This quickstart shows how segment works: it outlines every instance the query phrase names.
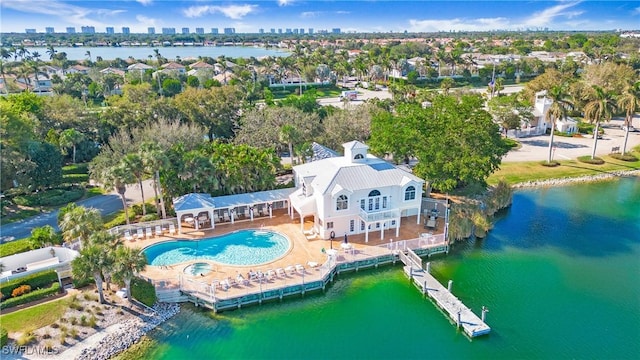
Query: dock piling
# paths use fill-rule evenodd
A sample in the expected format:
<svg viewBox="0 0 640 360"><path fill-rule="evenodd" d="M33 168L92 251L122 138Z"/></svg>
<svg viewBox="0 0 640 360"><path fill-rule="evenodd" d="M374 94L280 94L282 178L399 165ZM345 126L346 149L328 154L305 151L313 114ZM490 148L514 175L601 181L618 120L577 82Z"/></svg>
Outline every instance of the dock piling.
<svg viewBox="0 0 640 360"><path fill-rule="evenodd" d="M450 293L452 289L452 287L453 282L451 279L450 281L449 279L447 288Z"/></svg>

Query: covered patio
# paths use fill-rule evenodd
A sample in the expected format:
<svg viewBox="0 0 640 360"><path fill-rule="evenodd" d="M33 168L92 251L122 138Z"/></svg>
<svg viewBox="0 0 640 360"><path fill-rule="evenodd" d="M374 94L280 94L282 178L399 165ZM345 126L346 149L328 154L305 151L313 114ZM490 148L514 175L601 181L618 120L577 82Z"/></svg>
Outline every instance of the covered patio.
<svg viewBox="0 0 640 360"><path fill-rule="evenodd" d="M237 221L253 221L257 218L266 217L272 218L274 209L286 209L289 214L289 196L296 188L288 188L249 193L228 195L216 197L212 197L208 194L196 193L187 194L173 200L178 222L178 232L182 233L183 226L197 230L215 229L216 224L228 223L233 224Z"/></svg>

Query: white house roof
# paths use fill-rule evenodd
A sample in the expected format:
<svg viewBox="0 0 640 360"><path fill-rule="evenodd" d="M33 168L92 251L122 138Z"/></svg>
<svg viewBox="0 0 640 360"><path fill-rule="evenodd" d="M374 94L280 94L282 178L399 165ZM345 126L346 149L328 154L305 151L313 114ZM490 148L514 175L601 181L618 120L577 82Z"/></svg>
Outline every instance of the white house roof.
<svg viewBox="0 0 640 360"><path fill-rule="evenodd" d="M355 141L348 142L342 145L346 149L368 149L368 147L366 144L353 140Z"/></svg>
<svg viewBox="0 0 640 360"><path fill-rule="evenodd" d="M214 204L213 200L209 194L197 193L190 193L179 197L173 201L175 212L184 211L200 209L207 208L214 208Z"/></svg>
<svg viewBox="0 0 640 360"><path fill-rule="evenodd" d="M143 63L138 63L130 65L127 68L127 70L131 71L132 70L142 70L153 69L153 67Z"/></svg>
<svg viewBox="0 0 640 360"><path fill-rule="evenodd" d="M337 186L339 186L346 191L354 191L379 187L395 186L413 181L421 184L425 181L412 174L374 156L368 155L365 162L352 163L349 159L342 157L324 159L301 165L294 167L294 171L307 182L307 179L313 177L310 183L314 190L321 194L333 193L333 189Z"/></svg>
<svg viewBox="0 0 640 360"><path fill-rule="evenodd" d="M315 142L312 143L312 148L313 154L311 160L311 161L315 161L327 158L335 157L339 157L340 155L336 152L335 151Z"/></svg>
<svg viewBox="0 0 640 360"><path fill-rule="evenodd" d="M213 198L216 208L233 208L233 207L278 201L287 200L290 194L294 192L296 188L286 188L284 189L280 189L263 191L251 193L237 194L221 196Z"/></svg>

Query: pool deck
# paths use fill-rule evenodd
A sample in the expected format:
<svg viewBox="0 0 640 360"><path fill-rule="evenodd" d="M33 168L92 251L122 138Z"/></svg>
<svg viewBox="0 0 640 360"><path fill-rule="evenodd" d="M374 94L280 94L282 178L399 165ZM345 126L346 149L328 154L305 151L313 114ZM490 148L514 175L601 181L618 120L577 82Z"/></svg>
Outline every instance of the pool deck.
<svg viewBox="0 0 640 360"><path fill-rule="evenodd" d="M444 232L442 221L438 223L438 228L427 231L422 224L416 224L416 216L403 217L399 237L395 237L395 229L385 230L385 238L381 240L379 231L371 231L369 235L369 242L365 243L365 234L349 235L348 240L354 250L342 250L341 245L344 238L338 234L332 243L328 240L309 238L301 231L299 218L291 219L285 210L274 210L272 218L266 217L258 218L254 220L237 221L233 224L228 223L217 224L214 230L193 231L180 234L159 236L133 241L124 241L127 246L138 248L143 248L163 241L181 239L191 239L196 240L202 238L221 235L234 231L244 229L260 229L276 231L287 236L291 242L290 249L281 257L271 262L255 266L240 266L223 264L200 259L169 266L148 266L140 275L155 282L162 281L165 288L179 287L180 279L187 279L191 277L200 282L209 282L219 281L229 278L235 279L239 273L246 278L249 271L260 271L264 273L268 271L300 264L306 268L305 275L312 277L314 273L310 263L322 264L327 261L326 251L332 247L338 251L338 256L353 257L370 255L375 252L378 245L387 244L394 241L418 238L422 234L428 232L435 234L440 234ZM212 272L204 276L191 276L183 274L184 267L196 262L207 262L212 264ZM304 227L305 231L311 229L313 225L312 221L306 221ZM287 277L273 282L287 282ZM296 273L290 276L302 276ZM229 291L237 290L232 287Z"/></svg>

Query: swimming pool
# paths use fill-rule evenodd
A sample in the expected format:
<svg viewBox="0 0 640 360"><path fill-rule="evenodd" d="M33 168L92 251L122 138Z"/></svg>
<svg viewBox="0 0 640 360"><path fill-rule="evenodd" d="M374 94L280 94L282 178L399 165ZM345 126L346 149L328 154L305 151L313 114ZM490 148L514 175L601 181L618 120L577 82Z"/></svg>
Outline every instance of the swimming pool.
<svg viewBox="0 0 640 360"><path fill-rule="evenodd" d="M241 230L220 236L195 240L180 240L164 242L152 245L143 250L150 265L159 266L166 266L194 260L209 260L230 265L257 265L273 261L286 253L290 246L289 240L284 236L273 231L257 230Z"/></svg>

